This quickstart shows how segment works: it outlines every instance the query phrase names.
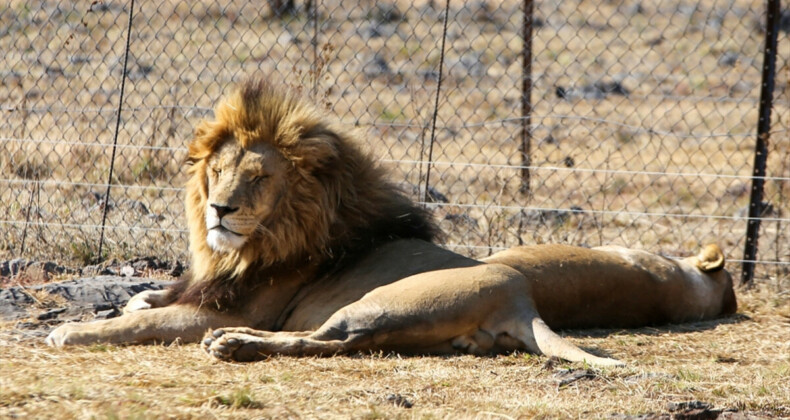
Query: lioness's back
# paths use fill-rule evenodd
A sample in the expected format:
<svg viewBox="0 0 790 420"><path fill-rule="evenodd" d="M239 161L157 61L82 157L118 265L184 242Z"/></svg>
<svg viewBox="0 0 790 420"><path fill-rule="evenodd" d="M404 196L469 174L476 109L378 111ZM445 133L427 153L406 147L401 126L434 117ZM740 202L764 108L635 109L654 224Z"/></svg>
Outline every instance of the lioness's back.
<svg viewBox="0 0 790 420"><path fill-rule="evenodd" d="M732 293L731 285L722 284L721 291L713 290L704 300L697 303L684 297L696 286L697 279L689 276L677 262L654 254L622 248L612 249L593 249L563 245L537 245L517 247L495 254L483 261L509 265L522 273L530 284L533 299L542 318L553 328L630 327L659 324L710 317L707 313L697 316L694 304L710 312L709 299L725 300L720 295L727 292ZM706 282L716 286L717 278ZM698 272L694 276L707 277L705 273ZM724 309L713 312L723 313Z"/></svg>

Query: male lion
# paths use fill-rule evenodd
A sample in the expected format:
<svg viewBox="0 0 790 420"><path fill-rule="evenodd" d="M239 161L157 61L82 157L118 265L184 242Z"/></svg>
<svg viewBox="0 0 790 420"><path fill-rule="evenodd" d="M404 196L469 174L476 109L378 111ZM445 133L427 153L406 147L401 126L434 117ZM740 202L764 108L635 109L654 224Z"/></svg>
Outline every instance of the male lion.
<svg viewBox="0 0 790 420"><path fill-rule="evenodd" d="M139 294L128 303L124 315L115 319L59 326L46 340L54 346L100 342L120 343L200 341L207 352L217 358L250 361L272 354L325 355L363 350L390 350L412 353L466 352L480 354L520 349L600 365L619 364L617 360L591 355L551 331L550 327L624 327L707 319L735 312L736 304L731 278L724 268L724 257L716 245L709 245L697 256L675 261L644 252L615 247L589 249L560 245L515 247L479 262L453 253L431 243L437 232L428 215L388 182L383 171L344 130L327 122L323 116L288 91L278 90L265 81L250 81L216 107L214 120L201 122L189 147L186 207L190 234L191 273L169 290Z"/></svg>

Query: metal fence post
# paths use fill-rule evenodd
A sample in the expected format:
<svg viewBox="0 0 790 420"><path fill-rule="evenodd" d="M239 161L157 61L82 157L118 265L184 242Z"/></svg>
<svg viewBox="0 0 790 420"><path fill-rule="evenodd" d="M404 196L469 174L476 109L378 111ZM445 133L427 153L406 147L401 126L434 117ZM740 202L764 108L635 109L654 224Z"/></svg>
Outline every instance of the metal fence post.
<svg viewBox="0 0 790 420"><path fill-rule="evenodd" d="M436 121L438 116L439 101L441 92L442 78L445 56L445 46L447 34L448 20L450 10L449 8L450 0L446 0L445 13L443 24L443 28L438 77L434 111L432 120L431 133L430 139L426 173L425 186L422 199L425 207L429 201L430 195L429 191L430 185L431 168L433 156L433 149L435 138Z"/></svg>
<svg viewBox="0 0 790 420"><path fill-rule="evenodd" d="M766 171L766 165L771 124L771 112L774 86L775 82L775 73L778 25L780 16L780 0L767 0L765 44L764 51L762 79L759 108L759 116L755 149L752 185L750 199L746 240L744 252L741 285L751 287L753 278L756 258L760 224L763 207L762 202Z"/></svg>
<svg viewBox="0 0 790 420"><path fill-rule="evenodd" d="M127 33L126 47L124 57L123 69L119 96L119 100L114 138L109 171L107 181L107 186L104 198L104 202L98 252L96 257L97 263L103 259L102 255L107 214L110 206L110 192L117 147L118 136L119 132L123 106L125 82L127 77L127 69L131 38L131 34L134 6L134 0L130 0L130 6Z"/></svg>
<svg viewBox="0 0 790 420"><path fill-rule="evenodd" d="M522 64L522 79L521 140L519 147L519 151L521 155L521 183L520 192L529 195L530 191L531 139L531 115L532 107L531 100L532 80L531 76L532 60L532 39L534 12L534 0L524 0L522 36L523 37Z"/></svg>
<svg viewBox="0 0 790 420"><path fill-rule="evenodd" d="M312 34L311 43L313 51L312 73L312 100L316 102L318 101L317 94L318 96L318 80L319 76L318 71L318 12L317 8L318 6L318 0L311 1L306 4L308 16L312 23Z"/></svg>

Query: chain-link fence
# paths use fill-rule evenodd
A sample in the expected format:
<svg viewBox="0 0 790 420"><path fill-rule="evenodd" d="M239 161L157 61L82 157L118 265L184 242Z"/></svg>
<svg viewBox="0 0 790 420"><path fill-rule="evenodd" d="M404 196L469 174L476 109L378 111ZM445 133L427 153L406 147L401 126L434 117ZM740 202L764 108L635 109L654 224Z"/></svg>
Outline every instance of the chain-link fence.
<svg viewBox="0 0 790 420"><path fill-rule="evenodd" d="M537 1L314 1L272 0L268 2L162 1L7 1L0 5L0 102L4 119L0 120L0 258L30 257L82 262L96 259L103 231L104 256L124 258L151 254L167 259L186 259L187 238L182 206L183 162L193 126L235 82L258 71L295 86L368 140L371 148L416 200L428 201L447 236L445 246L476 257L521 243L623 244L674 256L689 255L705 242L720 242L730 260L743 260L760 100L767 15L765 2L752 0L691 1L679 0ZM758 255L758 275L786 278L790 267L790 134L790 13L785 4L779 20L778 49Z"/></svg>

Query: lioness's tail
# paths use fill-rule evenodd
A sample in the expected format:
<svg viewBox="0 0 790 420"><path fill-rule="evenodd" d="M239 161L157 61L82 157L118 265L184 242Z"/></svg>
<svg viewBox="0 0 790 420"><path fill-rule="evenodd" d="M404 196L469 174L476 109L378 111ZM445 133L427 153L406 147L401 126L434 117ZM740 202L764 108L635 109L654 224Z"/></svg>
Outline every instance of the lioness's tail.
<svg viewBox="0 0 790 420"><path fill-rule="evenodd" d="M542 319L536 317L532 320L531 327L535 342L540 352L545 355L551 357L555 357L574 362L584 362L594 366L622 366L625 364L618 360L610 358L596 356L586 352L568 341L557 334L548 327Z"/></svg>
<svg viewBox="0 0 790 420"><path fill-rule="evenodd" d="M718 271L724 268L725 258L723 253L717 244L709 244L704 246L700 252L696 257L697 261L697 266L701 271L706 273Z"/></svg>

